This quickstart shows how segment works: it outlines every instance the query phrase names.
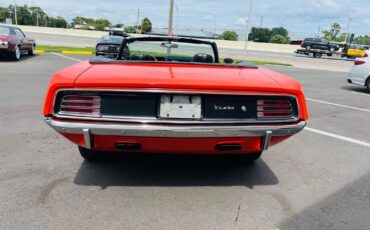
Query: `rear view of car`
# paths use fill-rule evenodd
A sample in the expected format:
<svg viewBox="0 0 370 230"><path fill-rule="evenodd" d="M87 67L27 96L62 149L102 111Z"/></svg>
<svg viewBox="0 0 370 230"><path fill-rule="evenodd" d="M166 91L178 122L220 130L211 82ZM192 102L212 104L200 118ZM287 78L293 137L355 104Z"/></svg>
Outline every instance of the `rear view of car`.
<svg viewBox="0 0 370 230"><path fill-rule="evenodd" d="M114 58L116 57L119 50L121 44L124 38L123 36L122 36L107 35L100 38L96 46L96 56L103 56L109 58Z"/></svg>
<svg viewBox="0 0 370 230"><path fill-rule="evenodd" d="M348 83L356 84L358 85L365 86L367 89L369 93L370 91L370 58L360 58L355 60L354 65L350 71L347 78Z"/></svg>

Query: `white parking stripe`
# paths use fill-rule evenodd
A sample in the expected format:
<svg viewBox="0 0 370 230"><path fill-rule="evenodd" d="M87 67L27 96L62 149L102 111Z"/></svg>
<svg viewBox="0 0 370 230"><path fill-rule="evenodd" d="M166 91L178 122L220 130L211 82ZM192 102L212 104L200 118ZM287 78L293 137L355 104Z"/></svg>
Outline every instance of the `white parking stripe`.
<svg viewBox="0 0 370 230"><path fill-rule="evenodd" d="M308 98L305 99L308 101L309 101L325 104L334 106L338 106L339 107L351 109L365 112L370 112L370 109L366 109L360 108L344 105L328 102L314 99Z"/></svg>
<svg viewBox="0 0 370 230"><path fill-rule="evenodd" d="M83 60L81 60L67 56L57 53L51 52L53 54L64 58L79 62L81 61Z"/></svg>
<svg viewBox="0 0 370 230"><path fill-rule="evenodd" d="M307 127L306 126L305 130L311 132L326 136L338 139L349 142L360 145L367 147L370 147L370 143L354 139L331 133L319 130Z"/></svg>
<svg viewBox="0 0 370 230"><path fill-rule="evenodd" d="M359 95L366 96L370 97L370 94L361 93L355 92L350 92L353 94Z"/></svg>

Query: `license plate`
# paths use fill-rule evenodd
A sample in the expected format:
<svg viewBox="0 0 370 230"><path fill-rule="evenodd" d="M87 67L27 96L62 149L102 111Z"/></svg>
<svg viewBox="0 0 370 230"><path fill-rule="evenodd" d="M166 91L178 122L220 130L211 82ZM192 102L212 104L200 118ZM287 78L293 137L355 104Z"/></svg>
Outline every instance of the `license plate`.
<svg viewBox="0 0 370 230"><path fill-rule="evenodd" d="M201 110L202 100L200 96L180 96L162 95L160 105L160 118L167 119L201 119Z"/></svg>

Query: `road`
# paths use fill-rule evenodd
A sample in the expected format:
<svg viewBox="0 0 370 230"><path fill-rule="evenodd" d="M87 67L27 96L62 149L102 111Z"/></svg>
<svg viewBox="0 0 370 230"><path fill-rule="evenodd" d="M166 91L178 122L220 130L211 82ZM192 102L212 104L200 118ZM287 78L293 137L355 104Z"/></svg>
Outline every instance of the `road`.
<svg viewBox="0 0 370 230"><path fill-rule="evenodd" d="M48 53L30 58L26 57L19 63L0 60L0 155L1 159L0 170L0 229L200 229L369 229L370 223L370 122L370 95L361 87L348 85L345 80L346 73L320 70L269 66L269 68L291 76L303 84L308 101L310 116L309 127L288 141L265 152L262 158L253 165L241 165L220 157L172 156L123 156L115 161L98 164L85 163L78 153L77 148L49 128L41 119L41 110L46 88L51 75L62 68L88 58L83 56L59 56Z"/></svg>
<svg viewBox="0 0 370 230"><path fill-rule="evenodd" d="M292 53L276 52L265 51L249 50L247 54L243 50L233 49L220 48L220 57L226 57L235 58L247 60L270 61L279 62L289 64L299 68L303 68L327 70L348 72L353 65L353 60L349 60L338 57L324 57L320 59L310 58L300 55L296 55ZM29 36L35 38L38 44L58 46L85 47L95 47L98 37L74 36L56 35L50 34L32 33L28 33Z"/></svg>

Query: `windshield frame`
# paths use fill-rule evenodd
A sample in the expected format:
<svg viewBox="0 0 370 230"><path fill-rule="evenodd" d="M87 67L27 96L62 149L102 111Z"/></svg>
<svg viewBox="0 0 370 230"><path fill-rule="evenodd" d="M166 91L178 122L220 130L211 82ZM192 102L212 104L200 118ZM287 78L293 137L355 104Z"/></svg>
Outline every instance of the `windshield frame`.
<svg viewBox="0 0 370 230"><path fill-rule="evenodd" d="M215 63L220 63L218 51L217 46L215 42L207 41L200 40L187 38L171 37L129 37L131 38L124 39L121 44L120 47L119 52L118 50L117 60L122 60L124 46L125 48L129 43L133 43L139 41L145 41L164 42L177 42L184 43L197 44L201 44L210 45L212 48L214 55Z"/></svg>

